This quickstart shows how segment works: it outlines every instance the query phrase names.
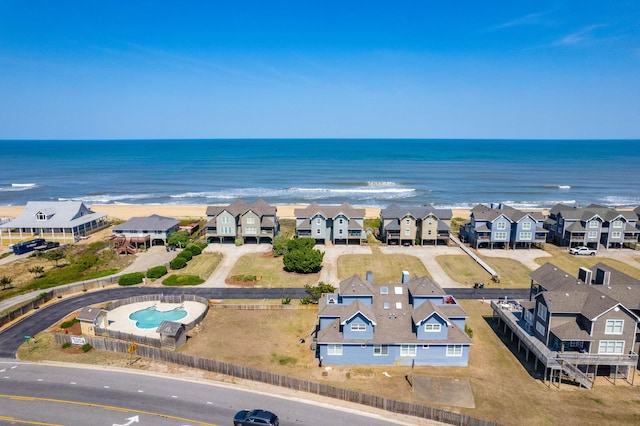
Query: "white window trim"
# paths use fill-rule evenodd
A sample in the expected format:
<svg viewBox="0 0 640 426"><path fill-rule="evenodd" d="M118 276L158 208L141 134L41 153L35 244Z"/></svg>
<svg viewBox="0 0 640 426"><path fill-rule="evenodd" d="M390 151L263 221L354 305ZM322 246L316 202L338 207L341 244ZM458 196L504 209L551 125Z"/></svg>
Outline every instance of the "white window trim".
<svg viewBox="0 0 640 426"><path fill-rule="evenodd" d="M449 357L461 357L463 354L463 345L447 345L446 350L446 356Z"/></svg>
<svg viewBox="0 0 640 426"><path fill-rule="evenodd" d="M527 231L532 229L532 223L527 221L528 222L523 222L522 226L522 230L526 230Z"/></svg>
<svg viewBox="0 0 640 426"><path fill-rule="evenodd" d="M360 323L352 323L350 326L351 331L354 332L362 332L366 331L366 324Z"/></svg>
<svg viewBox="0 0 640 426"><path fill-rule="evenodd" d="M606 321L604 334L611 335L621 335L623 334L624 326L624 320L614 319L608 319ZM620 331L618 332L615 331L617 322L621 325L619 327ZM608 331L611 323L611 330L613 331Z"/></svg>
<svg viewBox="0 0 640 426"><path fill-rule="evenodd" d="M441 332L441 324L436 324L430 323L432 324L424 324L424 331L427 332Z"/></svg>
<svg viewBox="0 0 640 426"><path fill-rule="evenodd" d="M388 356L389 354L389 346L387 345L383 345L377 344L379 345L373 345L373 355L376 356Z"/></svg>
<svg viewBox="0 0 640 426"><path fill-rule="evenodd" d="M620 354L624 354L625 342L624 340L602 340L599 342L598 349L598 354L611 354L615 355ZM606 351L602 351L603 347L603 343L605 345L605 349L608 349L608 345L613 344L614 351L612 352ZM615 351L615 348L619 346L620 343L622 345L620 351Z"/></svg>
<svg viewBox="0 0 640 426"><path fill-rule="evenodd" d="M542 335L546 335L546 329L544 325L538 321L536 321L536 325L535 326L537 331Z"/></svg>
<svg viewBox="0 0 640 426"><path fill-rule="evenodd" d="M507 237L507 233L504 231L499 231L501 232L496 232L494 235L495 240L506 240Z"/></svg>
<svg viewBox="0 0 640 426"><path fill-rule="evenodd" d="M343 349L342 344L328 344L327 347L327 355L337 356L341 356L343 352Z"/></svg>
<svg viewBox="0 0 640 426"><path fill-rule="evenodd" d="M599 222L595 220L593 220L589 222L589 224L588 228L591 229L595 229L599 227Z"/></svg>
<svg viewBox="0 0 640 426"><path fill-rule="evenodd" d="M531 240L532 236L532 232L528 231L524 232L520 232L519 237L520 240Z"/></svg>
<svg viewBox="0 0 640 426"><path fill-rule="evenodd" d="M401 344L400 347L400 356L416 356L417 351L416 349L416 345L408 344Z"/></svg>
<svg viewBox="0 0 640 426"><path fill-rule="evenodd" d="M501 221L496 224L496 229L499 230L505 230L507 229L506 222Z"/></svg>
<svg viewBox="0 0 640 426"><path fill-rule="evenodd" d="M622 226L623 222L620 220L614 220L612 223L612 227L615 228L622 228Z"/></svg>
<svg viewBox="0 0 640 426"><path fill-rule="evenodd" d="M538 306L537 312L537 316L542 319L546 322L548 310L546 306L543 304L539 303Z"/></svg>

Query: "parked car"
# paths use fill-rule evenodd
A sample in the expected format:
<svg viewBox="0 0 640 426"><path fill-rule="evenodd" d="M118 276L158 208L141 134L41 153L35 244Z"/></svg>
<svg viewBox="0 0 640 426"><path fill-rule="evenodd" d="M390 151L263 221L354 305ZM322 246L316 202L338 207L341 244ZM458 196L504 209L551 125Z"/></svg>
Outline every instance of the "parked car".
<svg viewBox="0 0 640 426"><path fill-rule="evenodd" d="M569 249L569 253L573 255L594 255L597 253L597 249L593 249L586 246L580 246L576 247L573 247Z"/></svg>
<svg viewBox="0 0 640 426"><path fill-rule="evenodd" d="M251 410L242 410L237 413L234 417L234 426L249 426L258 425L275 426L279 426L279 420L277 416L273 413L269 411L260 409L255 409Z"/></svg>

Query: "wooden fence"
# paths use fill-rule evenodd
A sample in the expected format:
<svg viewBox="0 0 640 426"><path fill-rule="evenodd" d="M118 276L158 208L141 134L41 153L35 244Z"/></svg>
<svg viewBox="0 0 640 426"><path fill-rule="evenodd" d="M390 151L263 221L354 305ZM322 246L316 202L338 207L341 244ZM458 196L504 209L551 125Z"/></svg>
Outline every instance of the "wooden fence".
<svg viewBox="0 0 640 426"><path fill-rule="evenodd" d="M252 368L184 354L148 346L138 346L135 351L136 355L142 357L226 375L242 379L249 380L319 395L372 407L396 413L433 420L449 424L463 426L500 426L496 422L479 419L463 414L418 404L393 400L382 397L283 375L257 370ZM90 344L93 348L126 354L132 343L98 337L84 337L85 341ZM55 333L55 342L60 345L71 341L71 336L60 333Z"/></svg>

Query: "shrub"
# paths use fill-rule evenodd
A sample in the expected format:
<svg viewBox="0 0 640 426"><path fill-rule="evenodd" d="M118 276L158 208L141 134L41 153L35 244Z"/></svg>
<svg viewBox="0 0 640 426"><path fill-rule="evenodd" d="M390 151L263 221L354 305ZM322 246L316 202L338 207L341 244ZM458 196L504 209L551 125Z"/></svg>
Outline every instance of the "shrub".
<svg viewBox="0 0 640 426"><path fill-rule="evenodd" d="M84 353L85 351L85 353L91 350L92 348L91 344L87 343L85 343L81 348Z"/></svg>
<svg viewBox="0 0 640 426"><path fill-rule="evenodd" d="M473 332L472 328L465 324L465 331L469 338L473 338Z"/></svg>
<svg viewBox="0 0 640 426"><path fill-rule="evenodd" d="M190 251L194 257L201 254L203 249L198 245L194 244L189 244L186 249Z"/></svg>
<svg viewBox="0 0 640 426"><path fill-rule="evenodd" d="M178 253L177 257L179 257L184 258L187 262L193 258L193 254L189 249L185 249Z"/></svg>
<svg viewBox="0 0 640 426"><path fill-rule="evenodd" d="M79 321L76 317L71 320L63 322L60 324L60 328L64 329L72 327L74 324L79 323Z"/></svg>
<svg viewBox="0 0 640 426"><path fill-rule="evenodd" d="M185 267L187 263L187 260L183 257L175 257L170 263L170 268L174 270L181 269Z"/></svg>
<svg viewBox="0 0 640 426"><path fill-rule="evenodd" d="M66 342L62 344L62 348L66 349L71 347L73 345L69 342Z"/></svg>
<svg viewBox="0 0 640 426"><path fill-rule="evenodd" d="M206 280L204 280L198 276L192 275L171 275L162 281L162 284L168 286L186 286L197 285L201 284Z"/></svg>
<svg viewBox="0 0 640 426"><path fill-rule="evenodd" d="M307 284L305 286L305 291L310 296L306 296L307 301L308 302L304 304L317 304L322 294L331 293L335 293L335 287L330 284L325 283L320 281L317 286L313 287Z"/></svg>
<svg viewBox="0 0 640 426"><path fill-rule="evenodd" d="M284 305L289 305L291 302L291 298L290 296L286 296L281 299L281 303Z"/></svg>
<svg viewBox="0 0 640 426"><path fill-rule="evenodd" d="M283 256L283 264L287 271L306 274L309 273L316 272L320 270L324 255L324 252L316 249L306 248L291 250Z"/></svg>
<svg viewBox="0 0 640 426"><path fill-rule="evenodd" d="M126 286L138 284L142 283L143 279L145 278L145 274L141 272L135 272L133 273L125 274L119 277L118 284L121 286Z"/></svg>
<svg viewBox="0 0 640 426"><path fill-rule="evenodd" d="M146 274L147 277L151 279L155 279L160 278L165 275L167 274L167 267L163 265L153 267L148 270Z"/></svg>
<svg viewBox="0 0 640 426"><path fill-rule="evenodd" d="M243 244L243 240L240 238L236 238L234 242L236 246L242 246Z"/></svg>

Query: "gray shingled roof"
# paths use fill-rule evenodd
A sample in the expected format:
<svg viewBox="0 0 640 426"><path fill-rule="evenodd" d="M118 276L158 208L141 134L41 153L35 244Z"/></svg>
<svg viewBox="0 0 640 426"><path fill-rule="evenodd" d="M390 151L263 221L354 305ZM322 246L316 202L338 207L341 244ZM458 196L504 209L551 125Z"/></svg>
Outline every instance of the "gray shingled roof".
<svg viewBox="0 0 640 426"><path fill-rule="evenodd" d="M344 296L357 295L374 295L374 290L372 284L357 275L354 275L340 282L339 287L339 293Z"/></svg>
<svg viewBox="0 0 640 426"><path fill-rule="evenodd" d="M1 228L40 228L44 227L65 228L71 228L97 220L106 217L106 214L96 213L91 210L82 202L76 201L40 202L35 201L31 201L26 204L22 213L15 219L0 225ZM35 219L38 213L44 213L47 219L43 221Z"/></svg>
<svg viewBox="0 0 640 426"><path fill-rule="evenodd" d="M156 332L162 335L169 337L176 337L184 327L184 325L180 323L165 320L161 322L161 323L156 330Z"/></svg>
<svg viewBox="0 0 640 426"><path fill-rule="evenodd" d="M76 317L80 321L84 321L93 322L103 313L107 312L103 309L92 307L83 307Z"/></svg>
<svg viewBox="0 0 640 426"><path fill-rule="evenodd" d="M148 217L134 217L123 223L113 227L113 231L166 231L176 226L180 223L177 219L154 214Z"/></svg>
<svg viewBox="0 0 640 426"><path fill-rule="evenodd" d="M367 210L360 208L355 208L346 202L338 206L332 205L320 205L316 203L311 204L305 208L299 208L294 210L294 215L298 218L310 218L318 214L326 218L334 218L343 213L348 218L364 218Z"/></svg>
<svg viewBox="0 0 640 426"><path fill-rule="evenodd" d="M395 204L391 204L386 208L381 210L381 217L386 219L395 218L402 218L408 215L417 218L422 219L426 218L429 214L433 214L438 219L445 220L449 220L452 218L453 214L451 209L437 209L430 205L416 206L399 206Z"/></svg>
<svg viewBox="0 0 640 426"><path fill-rule="evenodd" d="M239 198L230 204L225 206L208 206L206 210L206 216L216 216L225 210L234 216L239 216L251 210L261 217L264 216L275 216L277 212L277 208L261 199L253 203L246 203Z"/></svg>

